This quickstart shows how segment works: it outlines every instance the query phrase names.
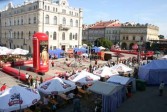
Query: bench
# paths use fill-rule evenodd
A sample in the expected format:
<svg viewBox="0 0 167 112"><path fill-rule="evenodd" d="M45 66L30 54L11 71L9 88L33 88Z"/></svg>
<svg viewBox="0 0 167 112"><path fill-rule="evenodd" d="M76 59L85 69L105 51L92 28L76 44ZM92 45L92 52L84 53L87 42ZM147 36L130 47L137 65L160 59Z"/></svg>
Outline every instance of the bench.
<svg viewBox="0 0 167 112"><path fill-rule="evenodd" d="M67 101L71 98L66 97L68 96L64 94L59 94L60 97Z"/></svg>
<svg viewBox="0 0 167 112"><path fill-rule="evenodd" d="M80 88L78 88L78 91L83 94L86 94L88 92Z"/></svg>

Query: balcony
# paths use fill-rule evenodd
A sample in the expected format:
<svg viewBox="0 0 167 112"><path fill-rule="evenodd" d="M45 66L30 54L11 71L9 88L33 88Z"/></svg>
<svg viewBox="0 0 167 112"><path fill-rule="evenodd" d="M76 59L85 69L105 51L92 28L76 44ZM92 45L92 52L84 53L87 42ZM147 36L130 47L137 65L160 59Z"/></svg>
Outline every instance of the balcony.
<svg viewBox="0 0 167 112"><path fill-rule="evenodd" d="M68 31L70 28L70 26L60 24L59 26L59 30L62 31Z"/></svg>

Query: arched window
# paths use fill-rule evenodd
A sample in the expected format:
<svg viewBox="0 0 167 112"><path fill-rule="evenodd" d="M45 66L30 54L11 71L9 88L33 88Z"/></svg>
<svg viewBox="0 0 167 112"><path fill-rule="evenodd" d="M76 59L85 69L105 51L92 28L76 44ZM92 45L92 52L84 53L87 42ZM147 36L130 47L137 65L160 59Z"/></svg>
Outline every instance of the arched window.
<svg viewBox="0 0 167 112"><path fill-rule="evenodd" d="M14 46L14 50L16 48L15 44Z"/></svg>
<svg viewBox="0 0 167 112"><path fill-rule="evenodd" d="M69 40L72 40L72 33L70 33L69 38Z"/></svg>
<svg viewBox="0 0 167 112"><path fill-rule="evenodd" d="M54 23L56 26L57 22L57 18L58 17L54 16Z"/></svg>
<svg viewBox="0 0 167 112"><path fill-rule="evenodd" d="M19 32L18 30L17 37L19 40Z"/></svg>
<svg viewBox="0 0 167 112"><path fill-rule="evenodd" d="M48 10L50 10L50 7L48 5Z"/></svg>
<svg viewBox="0 0 167 112"><path fill-rule="evenodd" d="M62 35L62 40L65 40L65 32L63 32Z"/></svg>
<svg viewBox="0 0 167 112"><path fill-rule="evenodd" d="M46 32L46 33L49 37L49 32L47 31Z"/></svg>
<svg viewBox="0 0 167 112"><path fill-rule="evenodd" d="M53 40L56 40L56 32L54 32L53 35Z"/></svg>
<svg viewBox="0 0 167 112"><path fill-rule="evenodd" d="M21 39L23 39L23 30L21 33Z"/></svg>
<svg viewBox="0 0 167 112"><path fill-rule="evenodd" d="M34 24L36 24L36 17L34 17Z"/></svg>
<svg viewBox="0 0 167 112"><path fill-rule="evenodd" d="M77 24L74 26L78 27L78 21L77 19L75 24Z"/></svg>
<svg viewBox="0 0 167 112"><path fill-rule="evenodd" d="M73 25L73 21L74 20L70 19L70 24L71 28Z"/></svg>
<svg viewBox="0 0 167 112"><path fill-rule="evenodd" d="M75 36L75 40L77 40L77 36L78 36L76 32Z"/></svg>
<svg viewBox="0 0 167 112"><path fill-rule="evenodd" d="M49 15L46 15L45 18L45 24L49 24Z"/></svg>
<svg viewBox="0 0 167 112"><path fill-rule="evenodd" d="M63 25L66 25L66 19L67 18L63 17Z"/></svg>
<svg viewBox="0 0 167 112"><path fill-rule="evenodd" d="M23 46L21 44L21 49L23 49Z"/></svg>

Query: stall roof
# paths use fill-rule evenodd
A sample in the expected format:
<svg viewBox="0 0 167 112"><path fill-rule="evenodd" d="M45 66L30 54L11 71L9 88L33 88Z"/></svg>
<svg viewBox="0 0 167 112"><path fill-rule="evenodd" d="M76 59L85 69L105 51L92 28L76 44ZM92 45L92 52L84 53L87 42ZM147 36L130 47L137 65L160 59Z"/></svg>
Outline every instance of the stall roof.
<svg viewBox="0 0 167 112"><path fill-rule="evenodd" d="M123 86L118 84L110 83L103 82L99 81L95 82L91 87L90 86L88 90L89 90L95 93L108 96L111 95L122 88Z"/></svg>

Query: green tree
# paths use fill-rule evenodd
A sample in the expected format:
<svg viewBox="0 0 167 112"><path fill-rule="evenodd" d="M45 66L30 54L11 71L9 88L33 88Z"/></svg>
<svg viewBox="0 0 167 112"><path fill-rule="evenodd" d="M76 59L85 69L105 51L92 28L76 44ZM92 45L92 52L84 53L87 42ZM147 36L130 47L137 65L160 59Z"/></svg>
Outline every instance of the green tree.
<svg viewBox="0 0 167 112"><path fill-rule="evenodd" d="M164 39L165 38L164 35L158 35L159 39Z"/></svg>
<svg viewBox="0 0 167 112"><path fill-rule="evenodd" d="M112 45L112 42L109 40L105 38L99 38L95 40L95 46L102 46L106 48L109 48L110 49Z"/></svg>
<svg viewBox="0 0 167 112"><path fill-rule="evenodd" d="M83 40L82 42L83 44L87 44L88 46L92 46L92 43L86 40Z"/></svg>

